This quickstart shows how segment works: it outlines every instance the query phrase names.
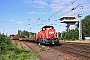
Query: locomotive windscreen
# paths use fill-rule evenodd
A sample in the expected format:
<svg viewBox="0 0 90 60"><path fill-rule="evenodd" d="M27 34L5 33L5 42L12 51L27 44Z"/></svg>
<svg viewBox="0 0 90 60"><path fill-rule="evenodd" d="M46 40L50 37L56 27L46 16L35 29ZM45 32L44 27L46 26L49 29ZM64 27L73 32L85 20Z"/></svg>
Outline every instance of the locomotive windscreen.
<svg viewBox="0 0 90 60"><path fill-rule="evenodd" d="M42 26L42 31L45 30L49 30L55 28L52 26L44 26L43 28Z"/></svg>

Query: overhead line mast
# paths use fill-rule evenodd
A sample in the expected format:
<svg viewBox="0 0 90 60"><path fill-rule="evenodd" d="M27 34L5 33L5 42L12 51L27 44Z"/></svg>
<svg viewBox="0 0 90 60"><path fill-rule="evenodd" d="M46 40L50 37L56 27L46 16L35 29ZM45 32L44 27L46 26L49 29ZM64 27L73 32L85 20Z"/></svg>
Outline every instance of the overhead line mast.
<svg viewBox="0 0 90 60"><path fill-rule="evenodd" d="M77 16L80 18L79 23L79 40L82 40L82 27L81 16L82 18L81 14L83 7L80 7L80 14Z"/></svg>

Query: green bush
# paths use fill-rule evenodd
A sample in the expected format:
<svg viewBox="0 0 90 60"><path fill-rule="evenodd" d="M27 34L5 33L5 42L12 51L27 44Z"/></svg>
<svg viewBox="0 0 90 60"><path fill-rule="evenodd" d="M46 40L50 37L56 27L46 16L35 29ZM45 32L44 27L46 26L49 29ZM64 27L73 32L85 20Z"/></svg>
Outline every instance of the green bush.
<svg viewBox="0 0 90 60"><path fill-rule="evenodd" d="M1 35L0 33L0 60L21 60L32 59L29 57L34 57L32 56L36 57L40 57L40 55L33 51L28 51L22 48L22 49L17 48L17 45L16 47L17 43L16 45L12 44L11 40L4 35Z"/></svg>
<svg viewBox="0 0 90 60"><path fill-rule="evenodd" d="M46 46L43 46L39 49L42 51L44 51L45 47Z"/></svg>
<svg viewBox="0 0 90 60"><path fill-rule="evenodd" d="M64 32L62 33L62 37L63 38L59 37L62 41L63 40L73 41L78 39L78 29L74 29L76 30L70 30L66 32Z"/></svg>

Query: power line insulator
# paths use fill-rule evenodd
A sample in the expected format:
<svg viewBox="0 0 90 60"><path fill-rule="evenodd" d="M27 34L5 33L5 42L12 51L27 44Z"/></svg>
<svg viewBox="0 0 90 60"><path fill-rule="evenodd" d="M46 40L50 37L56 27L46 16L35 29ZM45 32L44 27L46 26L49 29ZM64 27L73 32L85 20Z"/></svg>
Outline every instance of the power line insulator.
<svg viewBox="0 0 90 60"><path fill-rule="evenodd" d="M50 20L50 19L51 18L47 19Z"/></svg>
<svg viewBox="0 0 90 60"><path fill-rule="evenodd" d="M40 18L37 19L40 20Z"/></svg>
<svg viewBox="0 0 90 60"><path fill-rule="evenodd" d="M55 21L57 21L56 19Z"/></svg>
<svg viewBox="0 0 90 60"><path fill-rule="evenodd" d="M81 14L78 14L78 17L82 17Z"/></svg>
<svg viewBox="0 0 90 60"><path fill-rule="evenodd" d="M74 8L72 8L71 11L76 9Z"/></svg>

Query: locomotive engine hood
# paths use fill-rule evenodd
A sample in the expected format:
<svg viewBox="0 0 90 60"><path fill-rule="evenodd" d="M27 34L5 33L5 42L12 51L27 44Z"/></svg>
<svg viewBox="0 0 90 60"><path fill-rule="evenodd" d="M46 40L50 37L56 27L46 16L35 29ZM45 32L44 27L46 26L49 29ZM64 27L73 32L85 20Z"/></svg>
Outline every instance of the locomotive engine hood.
<svg viewBox="0 0 90 60"><path fill-rule="evenodd" d="M53 26L44 26L42 29L42 31L46 31L43 33L46 33L46 38L56 38L56 32Z"/></svg>
<svg viewBox="0 0 90 60"><path fill-rule="evenodd" d="M55 36L55 30L49 30L48 34L49 38L55 38L54 34Z"/></svg>

